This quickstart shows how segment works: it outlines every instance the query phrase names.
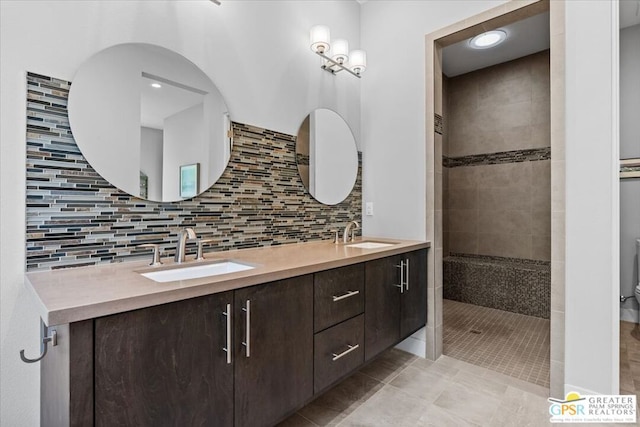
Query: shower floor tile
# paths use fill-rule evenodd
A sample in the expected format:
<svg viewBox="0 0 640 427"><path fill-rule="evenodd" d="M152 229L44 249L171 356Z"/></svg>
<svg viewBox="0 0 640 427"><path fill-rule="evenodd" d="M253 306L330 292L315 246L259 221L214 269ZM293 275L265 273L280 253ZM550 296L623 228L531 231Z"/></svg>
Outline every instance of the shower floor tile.
<svg viewBox="0 0 640 427"><path fill-rule="evenodd" d="M544 387L550 387L550 324L549 320L469 304L445 299L443 307L444 324L443 353L448 356Z"/></svg>

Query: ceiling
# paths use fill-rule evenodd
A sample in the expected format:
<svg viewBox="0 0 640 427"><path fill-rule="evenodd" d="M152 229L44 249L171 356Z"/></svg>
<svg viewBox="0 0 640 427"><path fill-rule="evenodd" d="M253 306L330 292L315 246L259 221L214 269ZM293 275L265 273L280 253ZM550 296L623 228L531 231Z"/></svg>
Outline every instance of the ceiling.
<svg viewBox="0 0 640 427"><path fill-rule="evenodd" d="M505 41L495 47L487 49L474 49L470 47L468 39L449 46L443 49L443 72L448 78L529 55L549 48L550 39L549 34L549 13L545 12L500 28L508 34Z"/></svg>
<svg viewBox="0 0 640 427"><path fill-rule="evenodd" d="M469 47L469 40L465 40L443 49L443 72L448 78L529 55L549 48L549 13L547 12L514 23L500 28L506 31L508 36L505 42L493 48L484 50L477 50ZM640 24L640 0L620 0L620 29Z"/></svg>

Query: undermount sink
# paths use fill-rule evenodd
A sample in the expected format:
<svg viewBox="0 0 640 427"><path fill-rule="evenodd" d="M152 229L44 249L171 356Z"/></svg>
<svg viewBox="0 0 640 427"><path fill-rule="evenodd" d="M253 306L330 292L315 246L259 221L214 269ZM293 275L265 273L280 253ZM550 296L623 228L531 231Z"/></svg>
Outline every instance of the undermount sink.
<svg viewBox="0 0 640 427"><path fill-rule="evenodd" d="M249 270L256 267L233 261L221 261L207 264L190 265L176 268L170 268L162 270L140 273L143 276L160 283L175 281L215 276Z"/></svg>
<svg viewBox="0 0 640 427"><path fill-rule="evenodd" d="M362 241L364 242L360 242L346 245L347 247L365 249L378 249L387 247L392 246L395 244L393 243L382 242L370 241Z"/></svg>

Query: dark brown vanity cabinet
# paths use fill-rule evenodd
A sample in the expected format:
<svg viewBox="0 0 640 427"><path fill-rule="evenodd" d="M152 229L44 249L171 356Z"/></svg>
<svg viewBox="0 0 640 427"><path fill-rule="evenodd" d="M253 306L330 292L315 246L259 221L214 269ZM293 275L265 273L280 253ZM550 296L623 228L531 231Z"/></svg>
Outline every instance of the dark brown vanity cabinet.
<svg viewBox="0 0 640 427"><path fill-rule="evenodd" d="M233 358L235 365L235 426L273 426L286 414L299 408L310 399L313 393L313 275L308 275L235 291L234 317L235 351Z"/></svg>
<svg viewBox="0 0 640 427"><path fill-rule="evenodd" d="M41 362L41 424L48 426L228 426L249 427L272 426L360 367L364 363L426 324L426 249L262 284L52 327L58 331L58 343Z"/></svg>
<svg viewBox="0 0 640 427"><path fill-rule="evenodd" d="M319 393L350 373L361 365L364 361L364 263L352 265L315 273L314 278L314 329L316 333L314 337L314 393Z"/></svg>
<svg viewBox="0 0 640 427"><path fill-rule="evenodd" d="M364 312L364 265L361 263L315 273L314 278L315 293L314 298L314 331L319 332L342 321L346 320Z"/></svg>
<svg viewBox="0 0 640 427"><path fill-rule="evenodd" d="M226 292L94 319L94 356L95 426L119 426L202 425L233 426L233 365L227 363L225 348L227 340L225 310L228 303L232 302L233 292Z"/></svg>
<svg viewBox="0 0 640 427"><path fill-rule="evenodd" d="M313 393L313 274L245 288L141 309L55 327L60 332L59 344L43 362L41 424L48 426L252 426L272 426L288 413L299 408L311 398Z"/></svg>
<svg viewBox="0 0 640 427"><path fill-rule="evenodd" d="M427 303L426 250L420 250L404 254L371 261L365 263L365 360L369 360L391 346L396 344L426 324Z"/></svg>
<svg viewBox="0 0 640 427"><path fill-rule="evenodd" d="M406 273L405 284L405 289L401 294L400 315L400 339L404 339L426 325L427 319L427 249L406 253L400 257L405 259L405 269Z"/></svg>

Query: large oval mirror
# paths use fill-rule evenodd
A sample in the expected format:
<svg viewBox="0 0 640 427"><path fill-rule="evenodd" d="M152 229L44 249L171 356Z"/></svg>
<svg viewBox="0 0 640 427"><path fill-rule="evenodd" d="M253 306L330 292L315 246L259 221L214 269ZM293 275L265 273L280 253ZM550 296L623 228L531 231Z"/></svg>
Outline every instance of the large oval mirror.
<svg viewBox="0 0 640 427"><path fill-rule="evenodd" d="M71 128L77 144L85 158L97 172L114 186L131 195L153 201L176 201L193 197L207 189L217 181L224 171L230 156L229 119L227 108L223 98L209 77L194 64L179 54L155 45L133 43L113 46L97 53L84 63L74 76L70 91L68 108Z"/></svg>
<svg viewBox="0 0 640 427"><path fill-rule="evenodd" d="M324 204L333 205L341 202L350 194L356 181L358 170L358 154L355 139L348 125L342 117L332 110L326 109L316 109L307 116L299 128L296 143L296 157L299 174L306 188L315 199Z"/></svg>

